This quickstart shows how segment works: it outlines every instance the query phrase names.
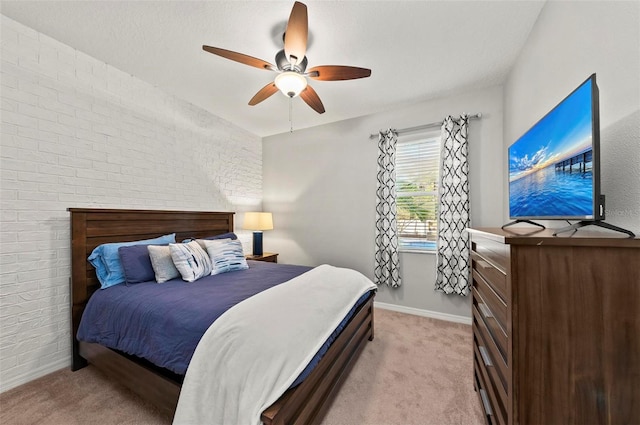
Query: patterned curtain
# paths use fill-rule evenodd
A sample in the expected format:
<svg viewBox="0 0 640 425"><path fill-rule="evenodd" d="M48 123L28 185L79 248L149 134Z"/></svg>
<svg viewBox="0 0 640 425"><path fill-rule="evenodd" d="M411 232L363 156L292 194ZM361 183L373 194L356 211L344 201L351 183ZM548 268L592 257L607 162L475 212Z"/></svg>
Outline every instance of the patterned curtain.
<svg viewBox="0 0 640 425"><path fill-rule="evenodd" d="M374 279L375 284L380 285L385 284L394 288L401 286L401 280L399 272L399 258L398 251L396 191L395 187L396 183L395 163L397 136L393 130L380 133L378 142L379 150L377 173L377 180L376 231L376 245Z"/></svg>
<svg viewBox="0 0 640 425"><path fill-rule="evenodd" d="M466 229L470 224L469 206L468 153L467 133L468 129L468 116L463 114L458 122L450 116L445 119L442 126L441 159L438 216L437 272L435 289L448 294L454 293L465 296L470 292L470 250L468 233Z"/></svg>

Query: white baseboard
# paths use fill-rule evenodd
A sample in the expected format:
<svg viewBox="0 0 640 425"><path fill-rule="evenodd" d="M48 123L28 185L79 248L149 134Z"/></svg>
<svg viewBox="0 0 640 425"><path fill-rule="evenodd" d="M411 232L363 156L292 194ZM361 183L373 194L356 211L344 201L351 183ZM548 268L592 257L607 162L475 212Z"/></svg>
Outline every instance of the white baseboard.
<svg viewBox="0 0 640 425"><path fill-rule="evenodd" d="M54 363L34 369L26 373L6 380L4 379L0 380L0 393L2 393L46 375L57 371L64 368L69 368L71 364L69 359L64 359Z"/></svg>
<svg viewBox="0 0 640 425"><path fill-rule="evenodd" d="M385 303L374 301L374 307L409 314L453 322L471 325L472 321L471 317L454 315L415 308Z"/></svg>

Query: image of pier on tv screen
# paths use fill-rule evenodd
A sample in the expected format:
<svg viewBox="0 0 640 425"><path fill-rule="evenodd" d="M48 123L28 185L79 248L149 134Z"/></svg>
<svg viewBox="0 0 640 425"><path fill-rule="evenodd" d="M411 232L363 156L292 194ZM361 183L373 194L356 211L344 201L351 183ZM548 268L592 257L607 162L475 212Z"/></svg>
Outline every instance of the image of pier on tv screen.
<svg viewBox="0 0 640 425"><path fill-rule="evenodd" d="M541 120L509 148L509 206L511 218L592 218L594 213L593 208L593 186L592 109L590 81L587 81Z"/></svg>

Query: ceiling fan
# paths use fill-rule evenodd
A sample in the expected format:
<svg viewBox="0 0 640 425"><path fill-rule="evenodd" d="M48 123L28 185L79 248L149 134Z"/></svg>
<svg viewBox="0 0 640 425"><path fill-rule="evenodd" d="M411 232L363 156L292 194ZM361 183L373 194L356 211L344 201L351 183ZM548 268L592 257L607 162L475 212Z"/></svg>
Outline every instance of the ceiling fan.
<svg viewBox="0 0 640 425"><path fill-rule="evenodd" d="M321 114L326 111L316 91L308 84L306 76L314 80L327 81L347 80L370 77L371 73L370 69L349 66L331 65L316 66L307 70L307 62L306 53L308 34L307 6L296 0L291 11L284 35L284 48L275 55L275 65L260 59L236 52L215 47L203 45L203 50L228 59L254 67L278 73L274 81L268 84L258 91L249 102L249 105L254 106L268 98L279 90L287 97L292 98L299 96L313 109Z"/></svg>

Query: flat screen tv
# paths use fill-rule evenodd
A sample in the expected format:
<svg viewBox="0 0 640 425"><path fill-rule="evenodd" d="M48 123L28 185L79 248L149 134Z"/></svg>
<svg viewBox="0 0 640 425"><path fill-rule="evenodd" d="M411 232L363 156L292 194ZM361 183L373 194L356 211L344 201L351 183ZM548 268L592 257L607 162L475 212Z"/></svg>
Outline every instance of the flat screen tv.
<svg viewBox="0 0 640 425"><path fill-rule="evenodd" d="M508 152L509 186L509 215L512 222L504 226L520 222L527 222L545 227L530 220L581 220L569 228L573 229L592 224L608 228L615 227L601 222L605 219L604 197L600 192L600 139L599 116L599 94L594 73L566 97L509 147Z"/></svg>

